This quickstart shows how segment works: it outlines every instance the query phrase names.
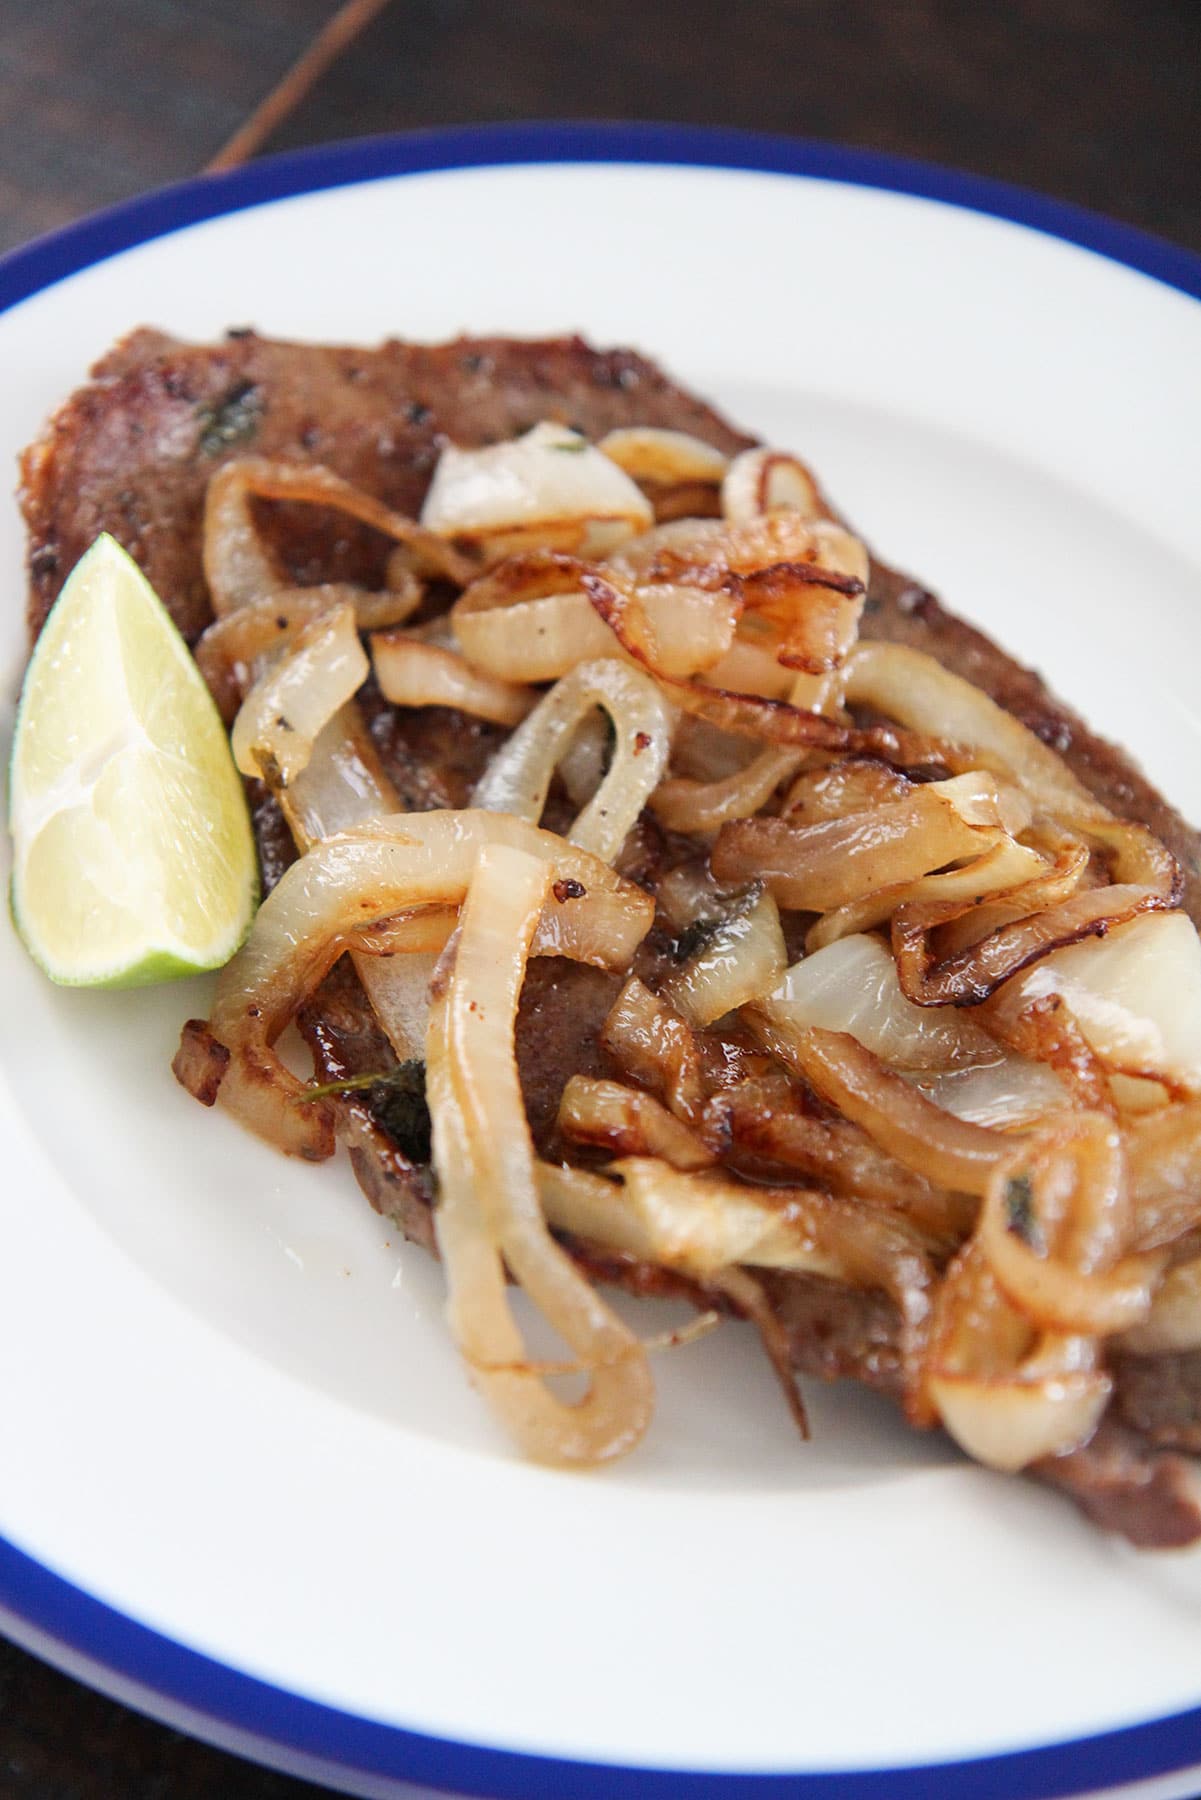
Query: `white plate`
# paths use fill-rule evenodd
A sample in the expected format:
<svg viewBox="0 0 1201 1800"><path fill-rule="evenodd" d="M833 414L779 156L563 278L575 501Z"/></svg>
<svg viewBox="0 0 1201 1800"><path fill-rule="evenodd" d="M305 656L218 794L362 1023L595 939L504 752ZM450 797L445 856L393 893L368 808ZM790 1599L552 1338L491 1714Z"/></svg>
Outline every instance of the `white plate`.
<svg viewBox="0 0 1201 1800"><path fill-rule="evenodd" d="M374 1794L408 1780L493 1794L1035 1796L1157 1777L1147 1794L1181 1794L1201 1756L1201 1560L1133 1554L1099 1536L1053 1494L970 1467L856 1390L813 1393L816 1441L797 1444L756 1346L735 1327L658 1363L661 1401L650 1441L622 1467L581 1479L516 1461L468 1391L441 1322L438 1271L369 1211L345 1167L295 1168L187 1098L167 1067L182 1018L206 1010L203 985L114 997L51 990L3 935L0 1375L5 1424L0 1490L0 1597L12 1635L150 1710L267 1759ZM348 341L571 329L643 348L758 434L801 450L873 543L1042 668L1098 725L1125 740L1182 809L1201 818L1201 714L1197 705L1201 312L1197 266L1166 247L1017 194L813 146L668 132L554 128L388 141L283 160L136 204L20 254L0 268L3 453L15 454L113 337L144 321L202 340L241 322L281 336ZM22 534L11 506L0 517L8 689L21 659Z"/></svg>

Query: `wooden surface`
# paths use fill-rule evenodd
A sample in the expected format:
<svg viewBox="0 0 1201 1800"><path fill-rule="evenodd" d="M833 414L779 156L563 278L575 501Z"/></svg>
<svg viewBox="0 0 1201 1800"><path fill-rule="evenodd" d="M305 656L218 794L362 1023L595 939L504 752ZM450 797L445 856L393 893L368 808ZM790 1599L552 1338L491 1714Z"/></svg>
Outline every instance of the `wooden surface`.
<svg viewBox="0 0 1201 1800"><path fill-rule="evenodd" d="M747 0L742 7L687 0L527 0L508 6L473 0L393 0L266 144L275 150L386 130L491 119L619 117L741 126L818 136L949 163L1093 207L1201 250L1201 8L1197 0L904 0ZM329 0L0 0L0 250L93 209L192 173L210 160L333 14ZM323 1791L252 1767L151 1724L0 1644L0 1800L297 1800Z"/></svg>

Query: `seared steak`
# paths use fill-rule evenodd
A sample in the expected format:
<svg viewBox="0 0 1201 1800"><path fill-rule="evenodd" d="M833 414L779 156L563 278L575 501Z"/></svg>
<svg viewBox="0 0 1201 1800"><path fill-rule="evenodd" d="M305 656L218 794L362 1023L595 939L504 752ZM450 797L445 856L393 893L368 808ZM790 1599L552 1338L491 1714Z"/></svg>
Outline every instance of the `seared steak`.
<svg viewBox="0 0 1201 1800"><path fill-rule="evenodd" d="M640 424L687 431L730 453L753 442L633 351L596 352L576 337L537 342L469 338L434 347L391 342L375 350L282 344L237 331L216 347L195 347L143 329L116 346L58 412L22 461L21 503L29 532L29 627L35 637L70 568L102 529L111 532L139 561L186 637L193 642L212 616L201 563L200 525L207 482L223 461L243 453L321 463L404 513L418 512L442 444L480 445L509 438L543 419L559 419L595 439L616 426ZM1201 1505L1187 1465L1175 1451L1201 1445L1201 1357L1120 1360L1117 1398L1091 1445L1034 1471L1068 1492L1101 1525L1145 1544L1179 1544L1201 1536ZM1122 752L1098 737L1049 693L1042 681L911 581L875 563L862 633L915 646L979 685L1055 748L1082 782L1117 814L1147 825L1171 848L1185 870L1187 910L1201 927L1201 842ZM856 1294L814 1277L771 1274L763 1283L798 1370L828 1379L850 1375L892 1394L899 1390L898 1315L883 1294ZM518 1027L519 1062L532 1126L543 1147L551 1147L555 1107L567 1074L605 1072L599 1030L613 995L612 979L575 965L549 960L530 969ZM463 806L498 739L494 729L440 708L397 715L366 691L363 698L370 728L406 807ZM430 1171L420 1163L419 1095L386 1082L342 1101L344 1131L364 1191L413 1238L432 1248ZM293 580L381 579L386 547L377 534L313 507L265 507L262 516ZM394 1071L396 1059L345 962L306 1006L300 1022L326 1079ZM687 1279L579 1245L585 1266L636 1291L674 1291L713 1301ZM255 821L268 882L285 866L291 848L272 802L258 798Z"/></svg>

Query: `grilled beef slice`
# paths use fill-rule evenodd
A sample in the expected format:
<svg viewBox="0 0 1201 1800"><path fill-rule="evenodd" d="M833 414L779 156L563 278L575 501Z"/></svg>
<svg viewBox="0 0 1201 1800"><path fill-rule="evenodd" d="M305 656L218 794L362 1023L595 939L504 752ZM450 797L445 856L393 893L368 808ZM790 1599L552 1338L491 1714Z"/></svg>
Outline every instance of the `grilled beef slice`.
<svg viewBox="0 0 1201 1800"><path fill-rule="evenodd" d="M543 419L561 420L595 439L614 427L636 424L686 430L730 454L753 443L635 352L594 350L581 340L462 339L435 347L392 342L372 350L277 343L237 330L216 346L189 346L153 330L138 330L112 349L22 458L20 499L29 534L29 628L35 638L66 576L100 530L109 530L137 559L190 643L212 618L201 562L200 529L206 483L224 460L246 453L323 464L403 512L417 513L443 443L475 446L510 438ZM1169 846L1185 870L1185 907L1201 927L1201 841L1121 750L1101 739L1049 693L1042 681L907 577L874 560L863 635L913 645L978 685L1055 748L1086 787L1119 815L1146 825ZM1145 1545L1177 1545L1201 1537L1201 1504L1189 1464L1176 1452L1201 1442L1201 1358L1119 1358L1117 1396L1091 1444L1034 1472L1064 1490L1101 1526ZM817 1278L773 1274L765 1284L800 1371L825 1378L852 1376L886 1392L898 1390L898 1318L884 1295L854 1293ZM560 1090L569 1072L604 1068L598 1035L612 988L597 972L557 961L531 966L518 1024L519 1057L526 1101L537 1136L548 1146ZM389 773L411 808L464 805L497 740L491 728L438 708L397 716L367 692L364 711ZM395 1218L408 1235L432 1248L430 1171L413 1155L415 1118L406 1077L345 1098L342 1127L358 1177L374 1206ZM382 579L386 547L376 533L310 506L263 506L260 517L293 581ZM395 1070L396 1059L347 963L311 999L300 1021L326 1079ZM578 1247L593 1273L639 1292L691 1292L694 1285L659 1269ZM255 821L268 874L277 875L288 858L273 805L259 796Z"/></svg>

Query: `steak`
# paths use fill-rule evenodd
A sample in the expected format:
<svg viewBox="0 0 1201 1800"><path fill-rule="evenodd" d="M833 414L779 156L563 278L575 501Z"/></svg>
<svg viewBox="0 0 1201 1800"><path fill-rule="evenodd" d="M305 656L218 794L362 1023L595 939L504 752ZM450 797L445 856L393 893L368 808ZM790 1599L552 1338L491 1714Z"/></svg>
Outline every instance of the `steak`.
<svg viewBox="0 0 1201 1800"><path fill-rule="evenodd" d="M35 638L68 573L99 532L110 531L138 561L190 643L212 619L201 559L201 525L206 484L223 462L243 454L322 464L404 513L417 514L443 444L479 446L516 436L544 418L558 420L594 439L619 426L656 426L688 432L731 454L754 442L632 350L596 351L576 336L536 342L464 338L438 347L392 342L373 350L278 343L238 330L216 346L192 346L146 328L129 335L96 365L90 382L67 400L22 459L20 498L29 536L29 630ZM1185 873L1185 906L1201 927L1201 842L1124 752L1099 737L1050 694L1043 682L911 580L874 559L862 635L912 645L980 687L1052 745L1085 786L1116 814L1147 826L1170 847ZM1090 1445L1032 1471L1071 1496L1098 1524L1141 1544L1176 1545L1201 1537L1201 1504L1190 1466L1178 1452L1201 1446L1201 1356L1117 1359L1117 1396ZM372 1014L349 962L342 962L312 998L298 1021L326 1080L378 1073L382 1081L340 1101L342 1132L363 1190L410 1236L433 1249L431 1173L421 1154L421 1100ZM900 1393L899 1321L891 1300L812 1277L768 1272L761 1283L799 1371L822 1378L854 1377L890 1395ZM600 1028L615 991L612 977L549 958L531 965L518 1022L519 1064L530 1121L541 1148L553 1151L558 1096L570 1072L605 1073ZM406 807L464 806L498 739L496 729L439 708L396 714L368 686L361 697L369 728ZM271 505L259 513L292 581L382 580L387 546L377 533L312 507ZM676 1292L712 1305L715 1296L672 1272L578 1245L584 1267L635 1292ZM272 801L260 789L252 798L267 886L291 859L290 841Z"/></svg>
<svg viewBox="0 0 1201 1800"><path fill-rule="evenodd" d="M731 453L751 443L632 350L594 351L577 337L534 342L467 338L437 347L390 342L375 350L284 344L236 331L215 347L186 345L149 329L132 333L94 367L92 382L71 395L21 461L21 502L29 536L29 627L35 637L69 570L101 531L109 531L139 563L189 643L213 617L201 565L200 526L207 482L225 460L244 454L323 464L404 514L417 514L442 446L448 441L474 447L514 437L545 418L576 427L593 438L618 427L649 423L692 433ZM334 526L313 507L275 508L287 568L298 585L321 579L379 581L385 546L378 536L341 518Z"/></svg>

